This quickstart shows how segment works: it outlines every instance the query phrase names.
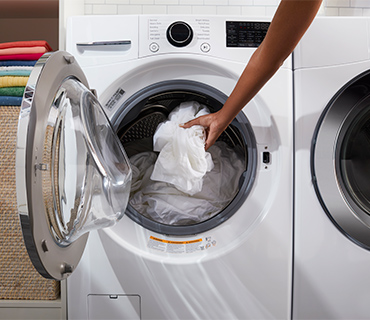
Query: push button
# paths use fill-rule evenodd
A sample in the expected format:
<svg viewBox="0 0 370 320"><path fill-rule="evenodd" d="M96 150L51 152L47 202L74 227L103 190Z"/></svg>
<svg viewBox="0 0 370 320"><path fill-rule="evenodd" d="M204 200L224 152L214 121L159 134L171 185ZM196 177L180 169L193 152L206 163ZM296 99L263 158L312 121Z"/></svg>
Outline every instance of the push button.
<svg viewBox="0 0 370 320"><path fill-rule="evenodd" d="M209 52L211 48L209 44L207 43L202 43L200 47L201 51L205 53Z"/></svg>
<svg viewBox="0 0 370 320"><path fill-rule="evenodd" d="M156 43L154 42L149 45L149 50L154 53L155 51L156 53L159 49L159 45Z"/></svg>

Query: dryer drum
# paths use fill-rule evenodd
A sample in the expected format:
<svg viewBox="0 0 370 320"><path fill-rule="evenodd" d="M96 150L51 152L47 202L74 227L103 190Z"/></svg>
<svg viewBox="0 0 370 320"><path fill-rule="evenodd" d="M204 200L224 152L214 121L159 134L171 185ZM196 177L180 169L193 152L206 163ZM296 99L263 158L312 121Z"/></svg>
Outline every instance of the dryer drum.
<svg viewBox="0 0 370 320"><path fill-rule="evenodd" d="M153 152L153 136L159 124L167 119L171 111L185 101L196 101L204 105L212 112L219 110L223 105L227 98L223 93L209 86L191 81L179 80L155 84L141 90L125 102L113 118L112 123L127 153L130 158L142 152ZM230 148L238 152L243 162L244 171L239 180L239 186L234 199L224 204L222 209L216 214L201 222L185 221L177 224L168 224L157 221L143 212L139 212L129 203L126 213L131 219L150 230L166 234L182 235L198 233L215 227L223 222L233 215L244 201L248 194L254 179L256 167L256 145L252 129L245 115L241 113L218 139Z"/></svg>

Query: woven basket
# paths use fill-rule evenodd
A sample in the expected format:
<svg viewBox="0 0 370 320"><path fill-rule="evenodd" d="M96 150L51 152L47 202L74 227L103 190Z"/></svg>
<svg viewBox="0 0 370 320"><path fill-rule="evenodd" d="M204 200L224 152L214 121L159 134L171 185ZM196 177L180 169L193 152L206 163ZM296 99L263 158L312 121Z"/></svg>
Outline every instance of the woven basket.
<svg viewBox="0 0 370 320"><path fill-rule="evenodd" d="M60 289L60 282L45 279L35 270L30 260L24 244L17 211L16 198L15 169L15 153L18 119L20 108L11 106L0 106L0 215L0 299L25 300L53 300L59 297Z"/></svg>

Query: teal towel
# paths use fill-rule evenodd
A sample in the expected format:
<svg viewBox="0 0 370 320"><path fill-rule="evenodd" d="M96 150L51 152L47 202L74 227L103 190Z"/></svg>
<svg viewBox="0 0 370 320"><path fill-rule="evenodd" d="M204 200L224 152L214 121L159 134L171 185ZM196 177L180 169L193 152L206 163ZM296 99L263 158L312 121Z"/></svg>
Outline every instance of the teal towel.
<svg viewBox="0 0 370 320"><path fill-rule="evenodd" d="M29 76L31 72L30 70L0 70L0 76Z"/></svg>

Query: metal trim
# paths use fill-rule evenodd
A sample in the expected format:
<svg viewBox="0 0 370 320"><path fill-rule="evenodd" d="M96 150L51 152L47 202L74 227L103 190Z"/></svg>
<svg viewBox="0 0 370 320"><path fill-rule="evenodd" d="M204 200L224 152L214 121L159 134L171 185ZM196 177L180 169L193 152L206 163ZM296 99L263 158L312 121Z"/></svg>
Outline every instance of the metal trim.
<svg viewBox="0 0 370 320"><path fill-rule="evenodd" d="M73 77L88 87L88 83L81 69L69 53L61 51L53 53L46 53L39 59L30 75L23 98L18 126L16 158L17 202L21 225L24 239L31 261L40 274L46 278L61 280L66 278L76 267L81 257L85 247L88 235L86 234L70 245L63 247L58 244L50 232L47 219L46 211L42 197L42 174L38 173L39 168L44 168L41 163L44 141L44 132L48 118L48 110L60 85L66 78Z"/></svg>

